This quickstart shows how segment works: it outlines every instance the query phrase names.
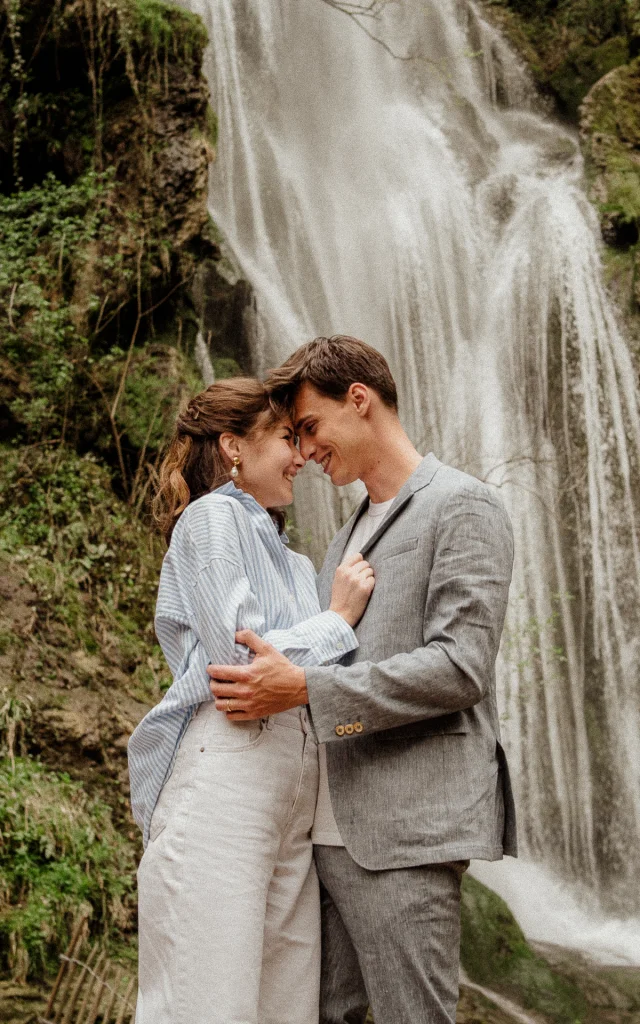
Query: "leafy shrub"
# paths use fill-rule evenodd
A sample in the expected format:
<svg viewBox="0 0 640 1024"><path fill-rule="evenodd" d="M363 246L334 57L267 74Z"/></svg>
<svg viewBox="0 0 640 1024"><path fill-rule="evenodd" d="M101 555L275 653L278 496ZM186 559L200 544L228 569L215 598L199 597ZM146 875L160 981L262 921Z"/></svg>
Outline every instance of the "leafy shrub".
<svg viewBox="0 0 640 1024"><path fill-rule="evenodd" d="M133 847L114 828L109 809L99 801L90 799L81 786L66 775L47 771L37 762L28 758L18 758L12 763L8 760L0 760L0 962L10 969L18 981L55 967L57 956L65 947L74 921L81 912L90 912L92 931L118 939L132 924L134 861Z"/></svg>
<svg viewBox="0 0 640 1024"><path fill-rule="evenodd" d="M0 476L0 555L19 563L37 594L38 620L36 627L45 641L54 628L52 649L41 648L51 670L66 651L83 647L89 654L98 651L129 674L140 674L139 685L143 699L157 699L168 682L168 671L156 651L153 629L153 613L163 544L111 489L109 472L90 453L82 457L70 449L44 446L23 449L0 448L3 470ZM132 679L132 688L138 687L138 681ZM105 626L110 640L105 643Z"/></svg>

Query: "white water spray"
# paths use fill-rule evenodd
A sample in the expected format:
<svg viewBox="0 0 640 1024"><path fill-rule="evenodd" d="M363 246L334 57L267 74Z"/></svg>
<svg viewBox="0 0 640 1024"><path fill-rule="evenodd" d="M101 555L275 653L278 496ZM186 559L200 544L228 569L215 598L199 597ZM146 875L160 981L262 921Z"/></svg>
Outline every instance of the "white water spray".
<svg viewBox="0 0 640 1024"><path fill-rule="evenodd" d="M637 530L640 417L632 362L603 288L596 218L584 195L581 160L574 136L539 113L526 75L497 33L483 22L474 3L458 0L390 4L374 30L397 55L370 39L355 22L317 0L188 0L205 21L211 40L207 69L220 126L220 145L210 187L211 212L256 292L259 324L254 355L258 372L282 361L296 346L318 334L352 333L385 352L399 383L404 423L417 445L499 487L509 507L516 534L517 560L500 670L503 731L515 777L524 852L569 879L576 879L605 904L638 911L637 879L640 875L639 544ZM307 471L295 505L301 531L317 559L352 501Z"/></svg>

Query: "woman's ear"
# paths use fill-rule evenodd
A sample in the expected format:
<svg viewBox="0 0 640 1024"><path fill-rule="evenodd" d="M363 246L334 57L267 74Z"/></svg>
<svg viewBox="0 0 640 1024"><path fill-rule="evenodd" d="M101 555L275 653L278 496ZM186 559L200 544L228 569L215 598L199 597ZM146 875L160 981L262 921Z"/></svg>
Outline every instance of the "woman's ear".
<svg viewBox="0 0 640 1024"><path fill-rule="evenodd" d="M234 457L240 457L240 451L239 438L231 432L225 432L220 435L218 444L220 450L229 462L232 464Z"/></svg>

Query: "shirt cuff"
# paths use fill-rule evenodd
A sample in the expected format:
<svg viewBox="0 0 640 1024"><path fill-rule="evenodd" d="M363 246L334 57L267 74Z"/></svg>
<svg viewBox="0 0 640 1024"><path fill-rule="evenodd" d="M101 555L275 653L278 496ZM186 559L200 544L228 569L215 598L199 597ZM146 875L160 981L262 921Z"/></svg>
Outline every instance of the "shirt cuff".
<svg viewBox="0 0 640 1024"><path fill-rule="evenodd" d="M348 653L358 648L359 643L354 631L342 616L335 612L329 610L317 616L315 620L318 624L323 635L318 644L318 665L329 664L339 661Z"/></svg>
<svg viewBox="0 0 640 1024"><path fill-rule="evenodd" d="M340 661L345 655L359 646L354 631L341 616L331 610L318 614L290 629L269 631L263 638L287 656L295 663L304 667L334 663Z"/></svg>

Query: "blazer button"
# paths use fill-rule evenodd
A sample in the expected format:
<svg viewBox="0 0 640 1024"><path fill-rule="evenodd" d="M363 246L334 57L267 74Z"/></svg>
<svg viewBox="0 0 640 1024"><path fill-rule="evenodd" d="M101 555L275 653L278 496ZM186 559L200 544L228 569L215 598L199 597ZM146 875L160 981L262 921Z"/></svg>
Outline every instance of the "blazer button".
<svg viewBox="0 0 640 1024"><path fill-rule="evenodd" d="M353 724L349 723L345 725L344 730L347 735L352 735L354 732L354 728Z"/></svg>
<svg viewBox="0 0 640 1024"><path fill-rule="evenodd" d="M336 735L340 737L344 736L345 732L345 726L344 726L340 724L335 727L335 731Z"/></svg>
<svg viewBox="0 0 640 1024"><path fill-rule="evenodd" d="M355 732L359 734L363 732L364 728L361 722L360 721L356 721L353 727Z"/></svg>

